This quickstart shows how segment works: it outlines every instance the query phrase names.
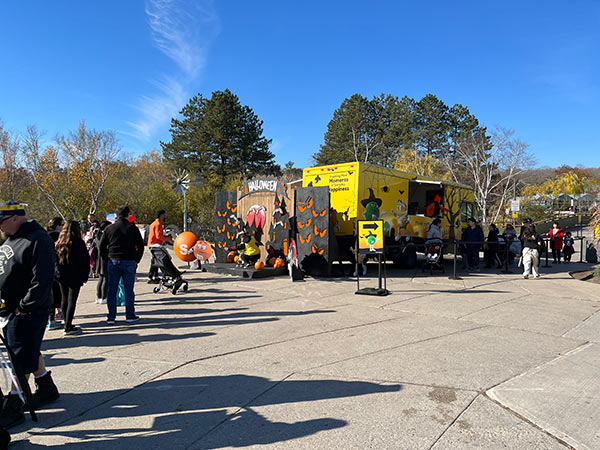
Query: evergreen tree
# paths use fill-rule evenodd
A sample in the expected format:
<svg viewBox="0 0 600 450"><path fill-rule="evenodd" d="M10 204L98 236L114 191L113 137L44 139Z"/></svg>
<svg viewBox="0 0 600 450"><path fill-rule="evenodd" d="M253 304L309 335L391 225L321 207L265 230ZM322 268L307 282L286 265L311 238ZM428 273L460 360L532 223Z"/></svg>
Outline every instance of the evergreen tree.
<svg viewBox="0 0 600 450"><path fill-rule="evenodd" d="M210 179L216 175L222 183L231 175L240 173L247 177L259 173L263 174L277 172L279 168L274 161L274 155L269 149L270 141L263 136L262 122L249 106L241 105L238 97L227 89L213 92L209 100L200 95L194 96L180 112L182 119L172 118L171 123L171 142L161 144L165 159L177 167L181 167Z"/></svg>
<svg viewBox="0 0 600 450"><path fill-rule="evenodd" d="M407 150L414 151L416 155L427 155L440 159L454 156L456 146L462 141L475 134L485 133L485 128L481 128L477 119L463 105L457 104L450 108L434 95L428 94L418 102L406 96L400 99L391 95L382 94L369 100L357 93L345 100L335 112L326 132L319 152L313 155L313 159L317 165L333 164L350 161L359 161L368 162L386 167L393 167Z"/></svg>

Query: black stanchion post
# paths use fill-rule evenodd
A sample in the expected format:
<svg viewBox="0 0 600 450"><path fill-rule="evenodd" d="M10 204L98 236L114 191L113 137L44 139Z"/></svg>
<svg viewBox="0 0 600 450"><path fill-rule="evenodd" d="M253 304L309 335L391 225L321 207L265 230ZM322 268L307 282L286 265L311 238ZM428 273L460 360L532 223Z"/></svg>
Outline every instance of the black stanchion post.
<svg viewBox="0 0 600 450"><path fill-rule="evenodd" d="M580 258L579 263L584 263L584 250L585 244L584 246L585 237L581 236L580 241Z"/></svg>
<svg viewBox="0 0 600 450"><path fill-rule="evenodd" d="M506 274L512 273L512 272L509 268L509 241L506 237L504 241L505 243L505 255L504 268L501 272L501 273Z"/></svg>
<svg viewBox="0 0 600 450"><path fill-rule="evenodd" d="M454 243L454 248L453 267L453 275L449 277L448 278L452 280L460 280L461 278L457 276L457 242L455 238Z"/></svg>
<svg viewBox="0 0 600 450"><path fill-rule="evenodd" d="M378 255L378 286L379 290L382 290L382 256L380 252Z"/></svg>
<svg viewBox="0 0 600 450"><path fill-rule="evenodd" d="M544 268L551 267L551 266L549 263L549 240L545 239L544 239L546 251L545 265L543 266Z"/></svg>

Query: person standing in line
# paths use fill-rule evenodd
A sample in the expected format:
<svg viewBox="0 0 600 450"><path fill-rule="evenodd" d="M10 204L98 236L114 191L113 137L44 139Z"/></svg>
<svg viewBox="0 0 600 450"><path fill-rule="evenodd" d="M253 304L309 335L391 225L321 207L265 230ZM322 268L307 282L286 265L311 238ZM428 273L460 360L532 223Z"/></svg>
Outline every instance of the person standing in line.
<svg viewBox="0 0 600 450"><path fill-rule="evenodd" d="M36 221L28 219L25 214L25 205L10 201L0 203L0 230L6 240L0 248L0 290L5 306L15 314L9 321L4 330L6 339L15 356L15 362L25 374L34 374L37 389L33 395L33 408L38 408L56 400L61 396L51 377L51 372L46 370L45 363L40 351L50 309L53 303L52 292L56 262L53 242L49 235ZM0 416L0 427L9 428L24 422L23 404L17 392L17 388L14 384L7 396L0 395L3 401Z"/></svg>
<svg viewBox="0 0 600 450"><path fill-rule="evenodd" d="M148 245L149 249L161 249L166 252L164 248L164 244L171 241L171 237L164 233L164 223L166 219L166 210L159 210L156 214L156 218L149 227L148 232ZM148 283L158 283L159 281L158 277L159 273L159 269L151 263L150 270L148 276Z"/></svg>
<svg viewBox="0 0 600 450"><path fill-rule="evenodd" d="M501 268L501 263L498 257L498 253L499 231L495 224L491 224L489 227L488 237L486 242L487 248L484 254L485 256L485 268L492 268L495 264L497 268Z"/></svg>
<svg viewBox="0 0 600 450"><path fill-rule="evenodd" d="M96 304L107 304L108 284L108 267L106 258L102 257L100 253L100 242L105 229L111 224L109 221L103 221L97 229L94 239L94 244L97 248L98 260L97 267L98 265L98 279L96 289Z"/></svg>
<svg viewBox="0 0 600 450"><path fill-rule="evenodd" d="M468 270L478 272L480 271L479 266L479 253L483 244L484 238L484 234L480 226L476 223L475 219L472 217L468 219L468 226L463 231L461 240L465 241L465 246L467 258L467 264Z"/></svg>
<svg viewBox="0 0 600 450"><path fill-rule="evenodd" d="M53 282L53 304L50 312L48 326L49 330L62 328L61 320L57 316L57 311L60 312L61 304L61 295L60 286L56 277ZM55 217L50 220L46 228L48 234L55 244L64 226L64 220L60 217Z"/></svg>
<svg viewBox="0 0 600 450"><path fill-rule="evenodd" d="M538 269L539 265L539 260L540 236L535 232L535 227L532 225L523 230L522 236L523 248L522 253L524 270L523 274L523 278L528 279L533 274L535 278L539 278L540 276Z"/></svg>
<svg viewBox="0 0 600 450"><path fill-rule="evenodd" d="M135 313L134 298L135 300L134 287L137 265L143 256L144 246L142 237L137 227L129 222L130 210L129 206L120 206L117 211L117 221L105 229L100 244L100 254L108 261L108 285L107 304L108 308L107 325L114 325L116 318L116 305L119 280L123 278L125 290L126 323L134 323L140 319Z"/></svg>
<svg viewBox="0 0 600 450"><path fill-rule="evenodd" d="M68 220L59 237L55 245L58 263L59 282L61 294L61 308L63 312L65 321L64 335L67 336L81 333L81 328L73 325L73 320L77 301L81 287L88 281L89 269L89 256L86 245L81 237L81 230L78 221Z"/></svg>
<svg viewBox="0 0 600 450"><path fill-rule="evenodd" d="M564 262L568 264L571 260L571 258L575 251L574 248L574 240L572 237L572 233L570 232L566 232L565 234L563 251L564 255Z"/></svg>
<svg viewBox="0 0 600 450"><path fill-rule="evenodd" d="M549 231L547 235L550 241L550 247L552 251L553 261L556 264L560 264L561 255L561 251L563 246L564 230L560 228L558 222L554 222L552 227Z"/></svg>

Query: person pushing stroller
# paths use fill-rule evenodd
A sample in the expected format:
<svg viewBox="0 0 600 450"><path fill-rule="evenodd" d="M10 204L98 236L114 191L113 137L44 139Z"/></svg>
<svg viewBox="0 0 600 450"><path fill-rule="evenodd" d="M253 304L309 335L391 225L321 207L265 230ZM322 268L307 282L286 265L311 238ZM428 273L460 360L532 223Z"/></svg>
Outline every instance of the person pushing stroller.
<svg viewBox="0 0 600 450"><path fill-rule="evenodd" d="M161 259L170 258L164 246L164 244L171 241L171 237L164 232L164 222L166 219L166 211L161 209L157 211L155 221L150 224L148 231L148 246L153 256L162 253ZM159 267L152 262L151 261L150 270L148 276L149 280L148 281L149 284L157 284L160 282L159 275Z"/></svg>

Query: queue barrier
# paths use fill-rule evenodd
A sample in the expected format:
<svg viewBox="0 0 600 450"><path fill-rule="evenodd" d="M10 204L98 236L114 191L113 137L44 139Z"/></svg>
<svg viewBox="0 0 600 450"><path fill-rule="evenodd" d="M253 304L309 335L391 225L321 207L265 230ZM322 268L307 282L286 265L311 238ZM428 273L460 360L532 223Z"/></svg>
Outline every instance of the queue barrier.
<svg viewBox="0 0 600 450"><path fill-rule="evenodd" d="M471 244L478 244L482 246L490 243L486 241L464 241L455 239L455 240L449 243L449 244L453 245L453 274L447 278L454 280L458 280L462 279L457 273L457 259L459 246ZM504 238L504 260L502 274L508 274L513 273L509 268L509 251L511 244L519 238L514 239ZM578 263L584 263L584 251L587 239L583 236L573 237L574 242L580 241L580 246L579 253L580 257ZM544 268L548 267L552 267L549 263L549 256L550 250L549 246L550 240L547 236L542 237L545 248L545 263ZM503 244L499 242L495 244L499 247Z"/></svg>

